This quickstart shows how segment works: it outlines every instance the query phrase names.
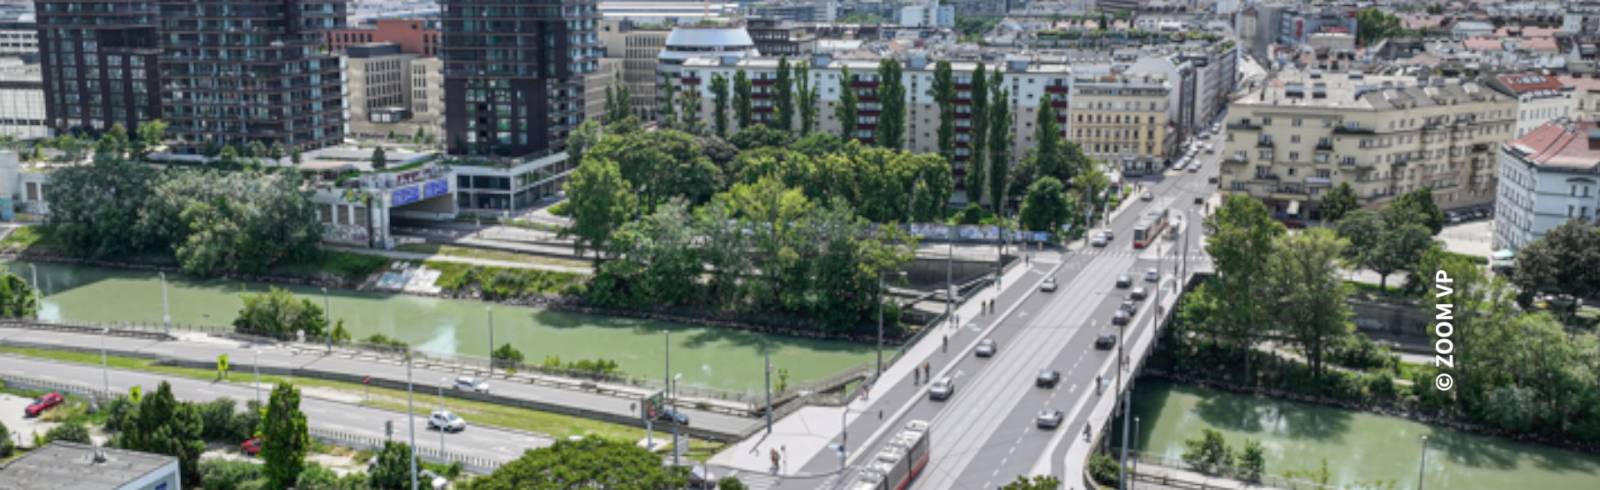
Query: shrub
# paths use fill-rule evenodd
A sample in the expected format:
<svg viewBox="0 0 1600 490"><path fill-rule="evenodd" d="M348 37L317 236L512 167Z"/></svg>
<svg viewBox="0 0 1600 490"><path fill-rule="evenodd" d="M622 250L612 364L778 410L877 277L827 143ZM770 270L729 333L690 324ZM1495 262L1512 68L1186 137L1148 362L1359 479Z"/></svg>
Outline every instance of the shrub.
<svg viewBox="0 0 1600 490"><path fill-rule="evenodd" d="M521 365L524 360L524 356L519 350L507 343L505 343L493 351L491 355L494 365L501 367L512 367Z"/></svg>
<svg viewBox="0 0 1600 490"><path fill-rule="evenodd" d="M14 445L15 443L8 428L2 423L0 423L0 458L8 457L13 453L15 449Z"/></svg>
<svg viewBox="0 0 1600 490"><path fill-rule="evenodd" d="M47 432L43 438L45 443L58 440L88 444L92 442L88 428L82 422L76 421L70 421L58 425Z"/></svg>
<svg viewBox="0 0 1600 490"><path fill-rule="evenodd" d="M1264 471L1264 451L1259 441L1247 439L1238 457L1238 477L1250 482L1258 482Z"/></svg>
<svg viewBox="0 0 1600 490"><path fill-rule="evenodd" d="M1119 468L1116 459L1103 452L1097 452L1091 458L1089 464L1089 470L1091 477L1099 484L1110 486L1117 486L1119 481Z"/></svg>
<svg viewBox="0 0 1600 490"><path fill-rule="evenodd" d="M1209 428L1205 428L1200 439L1185 440L1186 448L1181 458L1189 465L1198 471L1205 473L1214 474L1226 468L1233 460L1231 450L1227 446L1220 432Z"/></svg>
<svg viewBox="0 0 1600 490"><path fill-rule="evenodd" d="M261 479L261 466L247 461L235 461L219 459L208 459L200 461L201 485L207 490L240 490L248 488L260 488L260 483L246 484Z"/></svg>
<svg viewBox="0 0 1600 490"><path fill-rule="evenodd" d="M196 407L202 422L202 437L209 441L220 442L238 442L249 437L241 437L235 422L236 405L233 399L219 398L209 402L197 404Z"/></svg>
<svg viewBox="0 0 1600 490"><path fill-rule="evenodd" d="M718 481L717 489L722 490L745 490L746 486L738 479L732 476L726 476Z"/></svg>

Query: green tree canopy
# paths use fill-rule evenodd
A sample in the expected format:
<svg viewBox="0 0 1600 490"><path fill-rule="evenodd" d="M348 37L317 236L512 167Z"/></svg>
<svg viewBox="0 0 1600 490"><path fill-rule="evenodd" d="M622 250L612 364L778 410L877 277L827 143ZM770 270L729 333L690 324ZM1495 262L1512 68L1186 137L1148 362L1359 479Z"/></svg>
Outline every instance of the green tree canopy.
<svg viewBox="0 0 1600 490"><path fill-rule="evenodd" d="M502 466L489 475L472 480L465 486L466 490L552 490L582 488L621 488L645 490L670 490L687 486L687 468L663 466L659 456L629 443L590 437L577 440L559 440L551 446L527 451L521 457Z"/></svg>
<svg viewBox="0 0 1600 490"><path fill-rule="evenodd" d="M413 460L414 456L411 447L406 443L394 441L385 441L368 476L368 482L371 488L379 490L404 490L410 488L410 472L413 462L420 468L421 463Z"/></svg>
<svg viewBox="0 0 1600 490"><path fill-rule="evenodd" d="M623 178L617 163L610 159L587 159L572 172L563 187L568 197L566 212L572 219L571 225L562 232L575 238L575 246L580 254L588 250L602 250L606 248L613 232L632 216L638 204L630 184Z"/></svg>
<svg viewBox="0 0 1600 490"><path fill-rule="evenodd" d="M1065 185L1053 177L1048 176L1037 180L1030 186L1021 206L1019 218L1024 229L1032 231L1046 231L1059 234L1061 225L1067 223L1075 213L1071 201L1067 196Z"/></svg>
<svg viewBox="0 0 1600 490"><path fill-rule="evenodd" d="M198 464L200 454L206 449L202 434L202 422L194 407L180 402L175 398L169 384L163 380L154 392L141 396L136 412L131 415L131 424L125 424L116 439L116 445L121 448L173 456L178 459L182 478L186 485L197 485L201 479Z"/></svg>
<svg viewBox="0 0 1600 490"><path fill-rule="evenodd" d="M326 329L326 320L323 309L308 299L298 298L286 289L274 287L265 293L240 295L244 305L233 323L235 330L240 333L266 336L282 340L293 339L302 331L308 339L319 338Z"/></svg>
<svg viewBox="0 0 1600 490"><path fill-rule="evenodd" d="M881 60L878 72L879 79L878 92L881 108L877 118L874 136L874 143L882 148L899 149L904 146L904 140L906 109L906 97L905 88L902 82L903 68L897 59L891 57Z"/></svg>
<svg viewBox="0 0 1600 490"><path fill-rule="evenodd" d="M858 98L854 86L855 79L847 67L840 67L840 80L841 90L839 102L834 106L836 119L841 123L841 132L839 136L845 140L856 140L856 134L858 114Z"/></svg>
<svg viewBox="0 0 1600 490"><path fill-rule="evenodd" d="M1341 182L1324 196L1321 207L1321 216L1324 222L1331 223L1337 222L1350 212L1359 208L1358 196L1348 182Z"/></svg>
<svg viewBox="0 0 1600 490"><path fill-rule="evenodd" d="M1564 308L1564 317L1570 321L1576 318L1577 299L1600 297L1600 227L1574 219L1547 232L1545 236L1521 249L1516 258L1516 266L1509 279L1528 297L1537 294L1553 294L1568 298L1569 308Z"/></svg>
<svg viewBox="0 0 1600 490"><path fill-rule="evenodd" d="M261 417L261 426L257 436L261 441L260 455L264 462L263 471L271 488L289 488L299 482L301 473L305 468L305 457L311 445L306 418L300 410L300 391L289 384L280 382L274 388Z"/></svg>
<svg viewBox="0 0 1600 490"><path fill-rule="evenodd" d="M733 88L733 108L735 115L738 119L738 126L741 129L752 126L752 83L744 71L741 69L735 72Z"/></svg>
<svg viewBox="0 0 1600 490"><path fill-rule="evenodd" d="M1342 279L1340 265L1347 243L1330 230L1322 227L1300 233L1280 235L1275 238L1272 252L1268 259L1268 283L1274 294L1274 303L1269 306L1278 327L1292 339L1300 352L1307 359L1313 374L1320 376L1324 370L1324 361L1330 348L1352 332L1350 306L1347 302L1349 287Z"/></svg>
<svg viewBox="0 0 1600 490"><path fill-rule="evenodd" d="M32 287L21 277L13 273L6 272L0 279L0 317L9 318L35 318L38 309L36 293Z"/></svg>
<svg viewBox="0 0 1600 490"><path fill-rule="evenodd" d="M728 78L719 73L713 74L710 84L710 89L713 96L713 125L716 136L725 138L728 134L729 121L728 116L730 90Z"/></svg>

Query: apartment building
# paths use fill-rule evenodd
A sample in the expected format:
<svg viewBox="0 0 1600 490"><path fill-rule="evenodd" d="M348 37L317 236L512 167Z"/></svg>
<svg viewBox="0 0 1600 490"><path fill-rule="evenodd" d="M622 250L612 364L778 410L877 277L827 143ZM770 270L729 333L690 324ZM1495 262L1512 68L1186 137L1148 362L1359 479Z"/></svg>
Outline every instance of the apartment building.
<svg viewBox="0 0 1600 490"><path fill-rule="evenodd" d="M32 56L40 53L38 38L38 27L33 21L5 20L0 22L0 56Z"/></svg>
<svg viewBox="0 0 1600 490"><path fill-rule="evenodd" d="M396 43L403 53L421 56L437 56L440 39L440 33L436 26L436 21L419 19L375 19L371 24L330 30L326 34L327 47L335 51L344 51L347 47L375 43Z"/></svg>
<svg viewBox="0 0 1600 490"><path fill-rule="evenodd" d="M1161 171L1166 162L1175 155L1181 142L1178 124L1180 113L1179 88L1163 73L1144 73L1103 71L1099 73L1080 73L1072 79L1067 133L1088 155L1129 175L1142 175Z"/></svg>
<svg viewBox="0 0 1600 490"><path fill-rule="evenodd" d="M50 127L58 132L100 132L120 124L131 131L142 121L164 117L161 98L163 83L160 66L161 49L158 43L158 11L155 3L142 0L38 0L35 4L37 34L45 87L47 118Z"/></svg>
<svg viewBox="0 0 1600 490"><path fill-rule="evenodd" d="M1050 96L1061 128L1066 128L1070 93L1071 71L1066 63L1014 58L1003 64L986 67L992 81L993 70L1004 72L1004 84L1010 95L1013 161L1019 159L1035 146L1034 127L1041 101L1046 94ZM854 90L859 102L855 138L870 142L882 106L877 96L879 59L834 58L818 56L807 60L811 63L810 76L818 91L818 130L839 135L843 128L834 111L844 90ZM768 120L773 110L772 86L776 78L777 58L763 56L736 60L713 57L695 57L682 62L678 83L682 90L700 90L702 103L700 121L712 121L714 108L708 84L714 75L731 78L743 70L753 83L752 105L756 121ZM916 152L938 152L939 109L930 92L936 62L920 57L905 63L902 79L908 99L906 118L905 149ZM964 163L971 154L971 101L980 94L971 93L972 74L978 63L967 61L951 62L957 93L955 102L957 150L953 156L958 186L965 172ZM852 79L843 81L841 74L846 66ZM737 120L729 123L737 130Z"/></svg>
<svg viewBox="0 0 1600 490"><path fill-rule="evenodd" d="M49 128L46 123L47 118L42 71L39 64L21 62L13 58L2 58L0 62L0 134L20 140L43 138L51 136Z"/></svg>
<svg viewBox="0 0 1600 490"><path fill-rule="evenodd" d="M665 46L670 30L661 28L641 27L625 19L608 19L600 22L599 39L604 51L604 59L620 64L617 75L628 88L634 113L644 121L656 121L658 111L656 88L658 83L657 68L657 58ZM606 81L607 85L614 83L619 79L614 77Z"/></svg>
<svg viewBox="0 0 1600 490"><path fill-rule="evenodd" d="M356 137L382 140L391 136L414 137L420 133L438 138L442 133L442 64L438 58L406 54L397 43L372 43L346 47L344 61L350 134Z"/></svg>
<svg viewBox="0 0 1600 490"><path fill-rule="evenodd" d="M1318 72L1285 73L1236 101L1229 112L1220 185L1224 191L1259 197L1279 218L1318 218L1321 197L1336 184L1350 183L1364 206L1378 205L1414 189L1430 188L1439 207L1449 209L1485 205L1494 201L1497 176L1494 148L1515 134L1517 101L1473 81L1366 76L1359 73L1322 74Z"/></svg>
<svg viewBox="0 0 1600 490"><path fill-rule="evenodd" d="M1517 101L1517 122L1514 137L1519 138L1550 121L1573 117L1576 110L1578 101L1573 87L1563 83L1557 76L1533 73L1510 73L1487 77L1487 86Z"/></svg>
<svg viewBox="0 0 1600 490"><path fill-rule="evenodd" d="M1574 219L1593 222L1600 218L1600 127L1593 121L1551 122L1534 129L1524 136L1499 146L1499 182L1493 241L1494 248L1517 250L1541 238L1550 230Z"/></svg>

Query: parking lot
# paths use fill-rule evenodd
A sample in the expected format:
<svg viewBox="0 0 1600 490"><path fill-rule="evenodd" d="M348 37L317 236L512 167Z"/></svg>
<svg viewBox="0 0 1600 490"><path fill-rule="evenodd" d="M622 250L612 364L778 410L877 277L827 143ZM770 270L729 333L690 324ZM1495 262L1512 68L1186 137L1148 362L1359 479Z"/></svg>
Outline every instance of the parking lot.
<svg viewBox="0 0 1600 490"><path fill-rule="evenodd" d="M49 422L45 422L37 418L24 418L24 409L34 400L27 398L5 393L0 393L0 420L10 431L14 442L20 447L32 447L34 433L42 435L58 424Z"/></svg>
<svg viewBox="0 0 1600 490"><path fill-rule="evenodd" d="M1489 257L1492 253L1493 221L1489 219L1479 219L1445 226L1437 238L1443 242L1445 250L1461 254L1485 257Z"/></svg>

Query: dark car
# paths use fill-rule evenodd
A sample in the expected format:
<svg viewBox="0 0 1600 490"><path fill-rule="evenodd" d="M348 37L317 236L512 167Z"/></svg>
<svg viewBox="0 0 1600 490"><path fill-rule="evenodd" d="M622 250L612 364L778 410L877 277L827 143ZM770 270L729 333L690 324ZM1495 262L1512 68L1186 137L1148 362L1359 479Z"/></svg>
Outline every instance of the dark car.
<svg viewBox="0 0 1600 490"><path fill-rule="evenodd" d="M54 407L64 403L64 397L58 392L52 392L44 395L34 401L25 408L25 413L26 417L38 417L44 412Z"/></svg>
<svg viewBox="0 0 1600 490"><path fill-rule="evenodd" d="M1125 300L1118 306L1118 310L1128 313L1130 315L1136 314L1137 306L1137 302L1130 300Z"/></svg>
<svg viewBox="0 0 1600 490"><path fill-rule="evenodd" d="M1144 300L1147 296L1147 291L1143 286L1139 287L1133 288L1129 294L1129 299L1136 301L1140 301Z"/></svg>
<svg viewBox="0 0 1600 490"><path fill-rule="evenodd" d="M685 426L690 425L689 417L681 412L673 408L664 408L657 416L657 420L674 422L674 423Z"/></svg>
<svg viewBox="0 0 1600 490"><path fill-rule="evenodd" d="M1117 278L1116 285L1117 288L1127 288L1131 286L1132 282L1131 277L1127 274L1122 274Z"/></svg>
<svg viewBox="0 0 1600 490"><path fill-rule="evenodd" d="M975 354L978 357L993 357L997 352L997 343L992 339L982 339L976 347Z"/></svg>
<svg viewBox="0 0 1600 490"><path fill-rule="evenodd" d="M1116 333L1103 333L1096 339L1095 344L1096 349L1104 350L1108 350L1115 346L1117 339Z"/></svg>
<svg viewBox="0 0 1600 490"><path fill-rule="evenodd" d="M1041 369L1036 379L1036 386L1043 388L1054 388L1058 383L1060 379L1060 372L1054 369L1047 368Z"/></svg>
<svg viewBox="0 0 1600 490"><path fill-rule="evenodd" d="M241 443L240 448L241 452L247 455L254 456L260 453L261 447L261 440L258 438L250 438Z"/></svg>
<svg viewBox="0 0 1600 490"><path fill-rule="evenodd" d="M1123 326L1130 324L1131 314L1127 311L1123 310L1119 308L1114 314L1112 318L1112 325Z"/></svg>

